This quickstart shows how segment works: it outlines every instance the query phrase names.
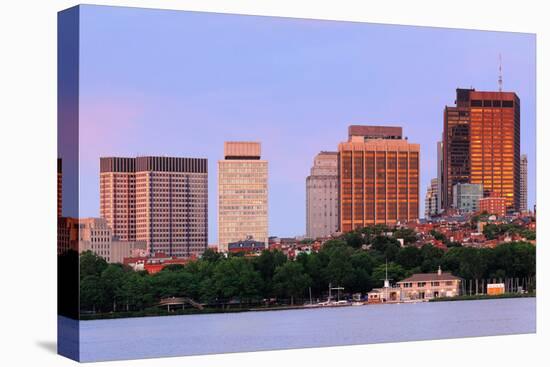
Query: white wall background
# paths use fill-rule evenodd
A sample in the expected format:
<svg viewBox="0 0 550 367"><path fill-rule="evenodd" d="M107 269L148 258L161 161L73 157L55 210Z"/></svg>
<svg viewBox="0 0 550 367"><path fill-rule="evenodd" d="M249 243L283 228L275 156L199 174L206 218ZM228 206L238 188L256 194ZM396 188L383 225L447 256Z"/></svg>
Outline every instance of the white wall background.
<svg viewBox="0 0 550 367"><path fill-rule="evenodd" d="M66 366L74 363L55 354L56 326L56 229L55 217L56 197L56 12L78 3L60 0L38 1L21 1L2 2L0 14L0 178L0 226L2 235L0 239L0 364L6 366ZM456 366L472 365L527 366L547 365L550 319L544 311L548 312L549 252L546 248L549 236L548 195L545 189L549 176L545 163L550 135L548 125L550 92L549 71L542 65L550 65L548 13L544 1L462 0L457 2L434 0L350 1L265 0L261 1L225 0L125 0L121 1L96 1L97 4L134 6L295 17L494 30L516 31L537 33L538 115L537 133L538 163L537 173L539 230L538 235L538 276L537 335L510 336L283 351L102 363L98 365L150 366L173 366L185 364L196 366L241 366L330 365L355 364L359 365ZM18 298L35 298L36 303L17 303Z"/></svg>

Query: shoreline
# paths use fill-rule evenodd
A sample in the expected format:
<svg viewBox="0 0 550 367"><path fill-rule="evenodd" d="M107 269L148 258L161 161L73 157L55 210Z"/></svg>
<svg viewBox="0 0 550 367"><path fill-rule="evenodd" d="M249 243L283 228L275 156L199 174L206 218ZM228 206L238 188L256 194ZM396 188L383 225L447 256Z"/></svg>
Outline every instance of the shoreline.
<svg viewBox="0 0 550 367"><path fill-rule="evenodd" d="M188 309L170 312L159 310L151 310L109 313L80 315L79 321L108 320L115 319L172 316L195 315L220 314L229 313L256 312L295 310L303 310L348 307L379 306L385 303L370 304L366 303L360 306L345 305L333 306L288 305L284 306L260 307L235 308L222 310L218 308L213 308L201 310L193 309ZM493 296L487 295L470 295L451 297L443 297L426 301L410 302L392 302L386 304L407 304L433 302L447 302L502 299L525 298L536 298L536 293L531 293L527 294L506 294Z"/></svg>
<svg viewBox="0 0 550 367"><path fill-rule="evenodd" d="M493 295L482 294L474 295L467 295L452 297L443 297L429 300L429 302L444 302L477 300L503 299L512 298L536 298L536 293L517 294L515 293L506 293L501 295Z"/></svg>

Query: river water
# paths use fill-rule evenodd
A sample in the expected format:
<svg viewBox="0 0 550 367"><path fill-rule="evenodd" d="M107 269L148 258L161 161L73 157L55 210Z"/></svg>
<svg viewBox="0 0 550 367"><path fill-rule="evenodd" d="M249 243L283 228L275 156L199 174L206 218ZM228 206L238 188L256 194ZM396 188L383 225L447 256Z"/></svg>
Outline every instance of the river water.
<svg viewBox="0 0 550 367"><path fill-rule="evenodd" d="M80 361L92 361L235 352L393 342L528 333L536 332L536 298L507 299L407 304L395 304L275 311L154 317L84 321L80 321Z"/></svg>

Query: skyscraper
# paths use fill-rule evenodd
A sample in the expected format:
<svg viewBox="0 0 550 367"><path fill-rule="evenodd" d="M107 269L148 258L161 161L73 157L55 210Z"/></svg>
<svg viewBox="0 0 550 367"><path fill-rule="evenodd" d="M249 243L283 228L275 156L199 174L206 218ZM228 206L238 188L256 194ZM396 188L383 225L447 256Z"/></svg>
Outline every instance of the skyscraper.
<svg viewBox="0 0 550 367"><path fill-rule="evenodd" d="M392 224L405 221L416 220L419 216L419 163L420 145L412 144L402 137L402 127L368 126L350 126L348 130L348 141L340 143L338 148L339 172L339 230L344 232L374 224Z"/></svg>
<svg viewBox="0 0 550 367"><path fill-rule="evenodd" d="M528 164L527 155L523 154L520 159L520 211L525 213L528 209L528 170Z"/></svg>
<svg viewBox="0 0 550 367"><path fill-rule="evenodd" d="M425 218L429 218L434 216L439 213L438 209L438 205L439 191L438 185L439 179L435 178L430 181L430 184L427 190L425 198Z"/></svg>
<svg viewBox="0 0 550 367"><path fill-rule="evenodd" d="M466 183L483 184L484 194L494 193L505 198L508 210L519 210L520 199L520 99L514 92L483 92L472 89L457 89L456 107L445 107L444 118L443 149L444 173L443 207L448 208L453 204L452 187L458 183Z"/></svg>
<svg viewBox="0 0 550 367"><path fill-rule="evenodd" d="M338 230L338 152L321 152L315 157L313 167L311 168L310 175L306 179L306 237L313 238L327 237Z"/></svg>
<svg viewBox="0 0 550 367"><path fill-rule="evenodd" d="M154 157L120 158L100 158L100 214L106 220L114 235L124 241L145 240L149 254L161 252L170 256L187 257L200 255L207 248L208 240L208 183L207 160L199 158Z"/></svg>
<svg viewBox="0 0 550 367"><path fill-rule="evenodd" d="M224 142L224 160L218 161L218 251L223 252L228 252L228 244L249 239L261 242L267 247L268 241L268 162L261 159L261 144L257 142Z"/></svg>
<svg viewBox="0 0 550 367"><path fill-rule="evenodd" d="M132 241L136 239L136 173L135 166L136 158L114 157L108 158L100 158L100 216L106 220L114 235L125 241Z"/></svg>

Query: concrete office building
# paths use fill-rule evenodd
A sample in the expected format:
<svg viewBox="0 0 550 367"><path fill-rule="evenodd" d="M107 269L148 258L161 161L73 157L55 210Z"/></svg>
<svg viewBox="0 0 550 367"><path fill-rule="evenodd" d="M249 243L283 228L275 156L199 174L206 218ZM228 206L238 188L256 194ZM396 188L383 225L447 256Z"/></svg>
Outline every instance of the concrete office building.
<svg viewBox="0 0 550 367"><path fill-rule="evenodd" d="M68 237L72 243L70 246L78 250L79 253L90 251L106 260L108 263L122 263L125 257L140 256L145 256L147 249L146 241L124 241L112 235L112 231L104 218L66 218L68 225Z"/></svg>
<svg viewBox="0 0 550 367"><path fill-rule="evenodd" d="M207 160L199 158L161 157L122 158L112 157L100 159L100 206L101 216L106 219L109 227L113 228L113 234L123 241L145 241L150 254L161 252L171 256L182 257L199 256L206 250L208 242L208 183Z"/></svg>
<svg viewBox="0 0 550 367"><path fill-rule="evenodd" d="M476 184L458 183L453 186L453 208L460 210L461 212L465 212L469 213L473 212L477 212L479 208L479 201L483 196L483 186L480 184Z"/></svg>
<svg viewBox="0 0 550 367"><path fill-rule="evenodd" d="M309 175L306 179L306 236L313 239L330 236L338 230L338 152L320 152L314 159L314 163Z"/></svg>
<svg viewBox="0 0 550 367"><path fill-rule="evenodd" d="M348 232L352 230L374 224L393 224L415 220L419 218L419 165L420 145L412 144L402 137L402 127L368 126L350 126L348 130L348 141L340 143L338 148L339 158L339 231Z"/></svg>
<svg viewBox="0 0 550 367"><path fill-rule="evenodd" d="M110 263L112 232L104 218L80 218L76 220L76 226L73 228L77 230L76 236L77 237L79 253L90 251L103 258Z"/></svg>
<svg viewBox="0 0 550 367"><path fill-rule="evenodd" d="M257 142L224 142L224 160L218 161L218 252L228 252L228 244L249 239L264 243L266 248L268 244L268 162L261 159L261 144Z"/></svg>
<svg viewBox="0 0 550 367"><path fill-rule="evenodd" d="M506 199L507 211L519 210L520 204L520 99L514 92L493 92L477 91L473 89L457 89L456 106L450 107L445 107L444 118L443 149L444 160L443 185L443 205L445 209L453 205L452 189L456 183L470 183L483 185L485 196L492 192Z"/></svg>
<svg viewBox="0 0 550 367"><path fill-rule="evenodd" d="M147 244L145 240L128 241L120 240L118 237L114 236L111 241L110 262L113 263L123 263L125 258L143 257L147 256Z"/></svg>
<svg viewBox="0 0 550 367"><path fill-rule="evenodd" d="M520 212L528 212L528 162L527 157L524 153L520 158Z"/></svg>

